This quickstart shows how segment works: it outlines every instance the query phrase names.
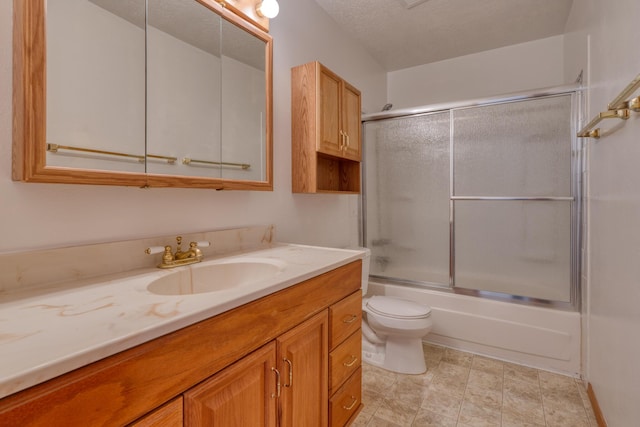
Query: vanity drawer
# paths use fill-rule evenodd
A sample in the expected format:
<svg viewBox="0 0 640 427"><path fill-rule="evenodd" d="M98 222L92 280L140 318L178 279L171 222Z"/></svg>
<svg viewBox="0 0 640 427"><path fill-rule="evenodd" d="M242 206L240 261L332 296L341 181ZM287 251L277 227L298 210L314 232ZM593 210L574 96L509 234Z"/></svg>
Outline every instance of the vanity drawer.
<svg viewBox="0 0 640 427"><path fill-rule="evenodd" d="M361 330L359 329L346 340L330 353L329 357L330 373L330 381L329 379L330 389L329 394L331 394L339 388L345 381L350 376L361 366L362 342Z"/></svg>
<svg viewBox="0 0 640 427"><path fill-rule="evenodd" d="M362 294L360 289L356 292L333 305L329 309L329 323L330 327L329 342L329 348L332 350L361 327L362 311Z"/></svg>
<svg viewBox="0 0 640 427"><path fill-rule="evenodd" d="M360 366L357 370L335 394L330 400L329 405L329 418L331 427L342 427L351 420L353 420L362 407L361 393L362 369Z"/></svg>

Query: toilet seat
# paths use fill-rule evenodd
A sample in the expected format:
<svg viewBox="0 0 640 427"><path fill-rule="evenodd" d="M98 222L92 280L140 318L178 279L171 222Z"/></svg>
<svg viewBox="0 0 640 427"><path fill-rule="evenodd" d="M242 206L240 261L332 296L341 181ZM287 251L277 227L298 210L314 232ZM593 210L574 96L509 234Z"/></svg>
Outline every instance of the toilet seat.
<svg viewBox="0 0 640 427"><path fill-rule="evenodd" d="M377 315L397 319L424 319L429 317L431 312L431 308L422 304L403 299L385 296L374 296L368 298L365 304L365 310Z"/></svg>

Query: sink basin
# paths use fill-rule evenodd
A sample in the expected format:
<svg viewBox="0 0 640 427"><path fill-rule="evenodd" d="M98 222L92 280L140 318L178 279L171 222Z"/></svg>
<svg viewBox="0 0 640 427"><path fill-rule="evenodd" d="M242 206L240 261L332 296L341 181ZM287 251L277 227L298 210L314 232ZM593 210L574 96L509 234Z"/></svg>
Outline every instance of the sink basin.
<svg viewBox="0 0 640 427"><path fill-rule="evenodd" d="M285 264L277 260L248 258L235 259L202 263L179 269L150 283L147 287L148 292L161 295L184 295L205 293L221 291L248 286L266 280L273 278L282 272Z"/></svg>

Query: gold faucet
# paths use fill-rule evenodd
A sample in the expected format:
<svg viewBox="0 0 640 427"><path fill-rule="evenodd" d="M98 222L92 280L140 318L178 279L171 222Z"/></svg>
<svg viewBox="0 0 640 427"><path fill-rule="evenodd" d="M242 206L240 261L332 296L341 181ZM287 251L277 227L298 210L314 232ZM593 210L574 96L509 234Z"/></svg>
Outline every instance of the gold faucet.
<svg viewBox="0 0 640 427"><path fill-rule="evenodd" d="M201 262L204 256L198 246L208 247L210 242L190 242L188 250L182 251L181 245L182 241L182 236L176 236L177 244L175 253L172 253L172 249L170 245L162 247L151 247L146 249L144 253L153 254L163 252L162 261L158 266L158 268L171 268Z"/></svg>

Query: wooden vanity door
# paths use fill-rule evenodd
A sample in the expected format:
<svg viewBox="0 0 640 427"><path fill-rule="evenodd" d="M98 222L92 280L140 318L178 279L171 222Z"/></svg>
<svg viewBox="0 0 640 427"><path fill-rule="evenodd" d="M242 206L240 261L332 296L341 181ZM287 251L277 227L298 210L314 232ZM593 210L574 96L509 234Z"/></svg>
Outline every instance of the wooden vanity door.
<svg viewBox="0 0 640 427"><path fill-rule="evenodd" d="M282 385L280 403L280 427L326 427L328 423L328 318L327 311L325 310L286 333L277 339L278 353L278 364L281 374Z"/></svg>
<svg viewBox="0 0 640 427"><path fill-rule="evenodd" d="M203 383L184 393L184 426L231 427L252 427L256 426L277 427L277 419L276 376L272 368L276 366L276 348L275 343L271 342L218 373L214 375Z"/></svg>

